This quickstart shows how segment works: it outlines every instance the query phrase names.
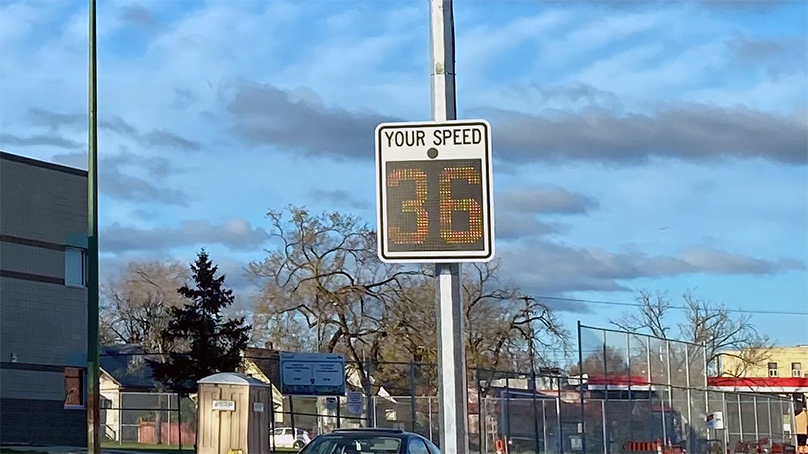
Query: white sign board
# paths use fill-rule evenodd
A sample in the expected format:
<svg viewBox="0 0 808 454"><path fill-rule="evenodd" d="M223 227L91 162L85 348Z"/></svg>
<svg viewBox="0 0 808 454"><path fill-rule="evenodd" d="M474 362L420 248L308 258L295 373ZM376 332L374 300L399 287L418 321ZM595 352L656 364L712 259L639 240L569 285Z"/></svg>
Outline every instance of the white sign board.
<svg viewBox="0 0 808 454"><path fill-rule="evenodd" d="M355 415L361 414L363 411L363 397L361 392L355 391L348 391L347 396L347 409L350 414Z"/></svg>
<svg viewBox="0 0 808 454"><path fill-rule="evenodd" d="M285 395L332 396L345 395L345 367L344 356L340 354L306 353L282 352L280 356L281 380L281 392Z"/></svg>
<svg viewBox="0 0 808 454"><path fill-rule="evenodd" d="M235 411L235 401L227 400L212 400L212 410L229 411Z"/></svg>
<svg viewBox="0 0 808 454"><path fill-rule="evenodd" d="M430 262L435 263L462 262L484 262L492 260L494 255L493 171L490 124L484 120L464 120L460 121L409 123L382 123L375 130L377 181L377 211L378 253L381 260L390 263Z"/></svg>
<svg viewBox="0 0 808 454"><path fill-rule="evenodd" d="M260 402L254 402L253 405L253 411L256 412L264 412L264 403Z"/></svg>
<svg viewBox="0 0 808 454"><path fill-rule="evenodd" d="M723 414L721 411L717 411L706 414L705 420L706 422L706 426L708 429L723 430L724 428Z"/></svg>

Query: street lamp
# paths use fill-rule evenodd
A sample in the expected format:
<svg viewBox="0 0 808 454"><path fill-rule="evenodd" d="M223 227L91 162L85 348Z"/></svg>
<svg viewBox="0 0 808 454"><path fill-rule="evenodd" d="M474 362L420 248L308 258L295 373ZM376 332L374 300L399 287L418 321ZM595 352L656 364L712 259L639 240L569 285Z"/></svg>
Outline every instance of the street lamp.
<svg viewBox="0 0 808 454"><path fill-rule="evenodd" d="M97 105L96 0L90 0L89 5L88 123L88 179L87 190L88 212L88 238L86 258L87 270L87 433L87 454L100 454L101 450L100 442L99 335L99 259L98 236L98 212Z"/></svg>

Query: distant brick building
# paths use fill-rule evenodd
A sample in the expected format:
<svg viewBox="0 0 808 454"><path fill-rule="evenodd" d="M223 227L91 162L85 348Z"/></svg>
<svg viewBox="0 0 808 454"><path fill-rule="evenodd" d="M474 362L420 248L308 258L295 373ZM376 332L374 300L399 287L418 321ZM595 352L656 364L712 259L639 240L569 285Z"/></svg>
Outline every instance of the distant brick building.
<svg viewBox="0 0 808 454"><path fill-rule="evenodd" d="M87 308L86 270L87 172L81 170L0 152L0 416L0 443L29 443L86 446L86 403Z"/></svg>
<svg viewBox="0 0 808 454"><path fill-rule="evenodd" d="M738 351L728 351L721 354L719 364L719 376L709 378L709 383L713 389L729 391L743 391L763 394L786 395L793 397L795 404L795 427L791 429L797 436L799 446L808 446L808 409L805 402L808 397L808 345L798 345L794 347L779 346L768 350L759 356L766 359L757 364L747 364L739 359L743 355Z"/></svg>

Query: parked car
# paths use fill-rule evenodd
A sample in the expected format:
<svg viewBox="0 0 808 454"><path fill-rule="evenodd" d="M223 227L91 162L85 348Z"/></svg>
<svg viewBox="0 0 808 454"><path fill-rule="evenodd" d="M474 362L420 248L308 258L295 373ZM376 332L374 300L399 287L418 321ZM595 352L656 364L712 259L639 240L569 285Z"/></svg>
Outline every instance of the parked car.
<svg viewBox="0 0 808 454"><path fill-rule="evenodd" d="M269 446L272 448L291 448L299 450L311 442L311 437L307 431L298 428L294 428L295 436L291 436L293 432L291 427L279 427L274 429L269 438Z"/></svg>
<svg viewBox="0 0 808 454"><path fill-rule="evenodd" d="M440 450L429 440L417 434L397 429L367 428L357 428L353 429L338 429L326 434L317 436L301 450L299 454L440 454Z"/></svg>

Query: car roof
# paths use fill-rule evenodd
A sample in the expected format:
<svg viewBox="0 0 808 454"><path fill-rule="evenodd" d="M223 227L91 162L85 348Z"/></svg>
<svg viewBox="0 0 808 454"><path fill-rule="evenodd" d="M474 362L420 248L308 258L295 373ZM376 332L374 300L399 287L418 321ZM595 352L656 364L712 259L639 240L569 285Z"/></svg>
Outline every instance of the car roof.
<svg viewBox="0 0 808 454"><path fill-rule="evenodd" d="M322 434L321 436L348 435L354 435L367 436L371 435L386 436L403 439L416 438L425 438L418 434L400 429L396 428L366 428L363 427L359 428L341 428L335 429L330 432Z"/></svg>
<svg viewBox="0 0 808 454"><path fill-rule="evenodd" d="M363 428L341 428L335 429L330 433L382 433L409 434L401 429L393 428Z"/></svg>

